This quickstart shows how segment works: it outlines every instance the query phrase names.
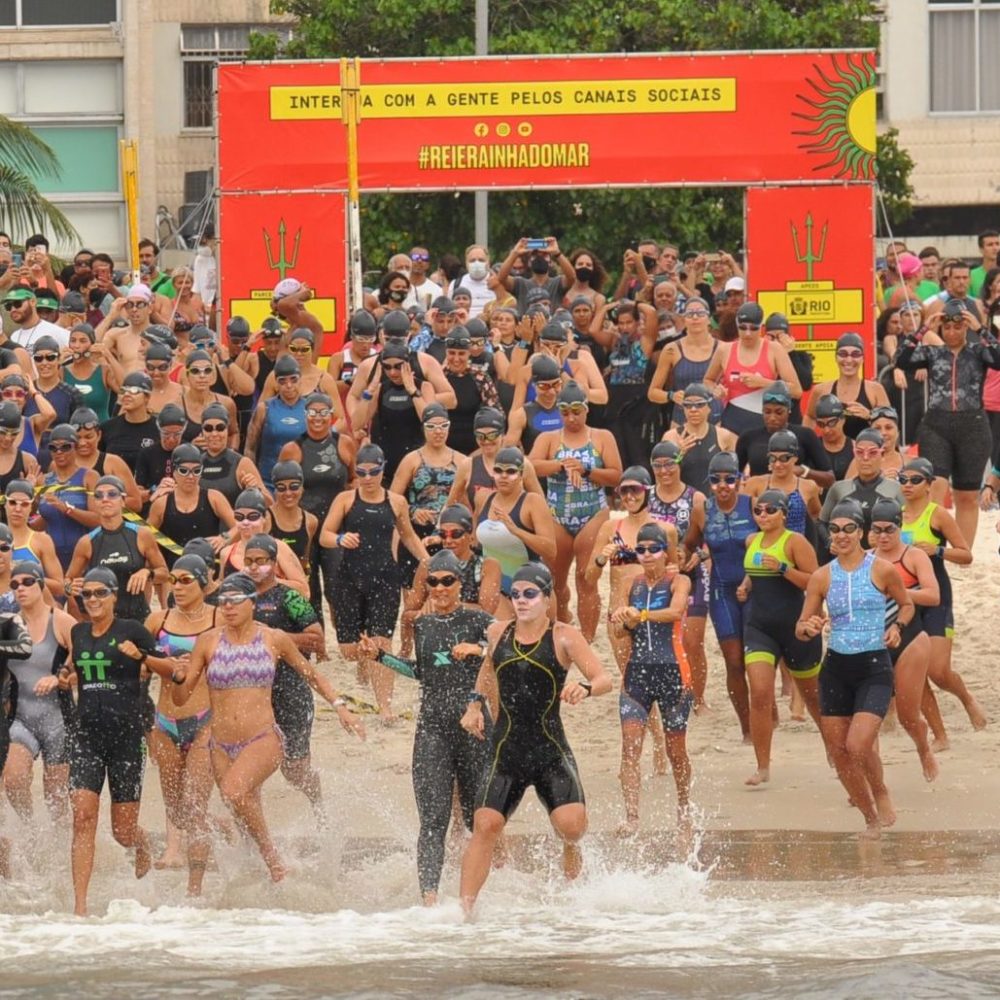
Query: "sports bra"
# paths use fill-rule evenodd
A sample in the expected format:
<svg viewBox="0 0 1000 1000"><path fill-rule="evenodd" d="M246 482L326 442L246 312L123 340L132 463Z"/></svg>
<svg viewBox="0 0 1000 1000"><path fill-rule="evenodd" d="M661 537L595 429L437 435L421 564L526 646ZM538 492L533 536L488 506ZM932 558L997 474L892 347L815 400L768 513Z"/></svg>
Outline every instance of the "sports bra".
<svg viewBox="0 0 1000 1000"><path fill-rule="evenodd" d="M906 553L911 548L908 544L899 559L893 562L899 576L907 589L911 589L917 587L919 581L917 576L915 575L905 566L904 561Z"/></svg>
<svg viewBox="0 0 1000 1000"><path fill-rule="evenodd" d="M615 543L616 548L609 561L612 566L634 565L638 565L638 556L634 547L625 541L620 532L620 528L617 526L611 540Z"/></svg>
<svg viewBox="0 0 1000 1000"><path fill-rule="evenodd" d="M15 546L12 552L12 562L24 561L33 562L37 564L41 563L40 559L33 548L34 538L41 533L29 529L29 535L27 544L22 546Z"/></svg>
<svg viewBox="0 0 1000 1000"><path fill-rule="evenodd" d="M273 686L276 664L264 640L262 630L258 629L250 643L238 645L233 644L222 633L206 670L206 680L210 688L216 690L225 690L245 688L269 688Z"/></svg>

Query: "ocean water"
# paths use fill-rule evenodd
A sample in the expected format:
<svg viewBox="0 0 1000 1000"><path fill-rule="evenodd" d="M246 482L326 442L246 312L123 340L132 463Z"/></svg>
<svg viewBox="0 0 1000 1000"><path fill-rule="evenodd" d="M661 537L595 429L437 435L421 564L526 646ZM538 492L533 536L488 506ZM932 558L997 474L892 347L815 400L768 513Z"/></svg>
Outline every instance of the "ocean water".
<svg viewBox="0 0 1000 1000"><path fill-rule="evenodd" d="M46 865L43 844L22 851L17 877L0 888L0 997L244 997L277 1000L331 996L517 998L679 997L826 998L975 998L1000 996L1000 901L997 897L996 841L994 835L889 836L876 845L837 835L733 834L705 839L696 864L671 860L669 847L649 839L625 846L610 837L588 839L585 875L570 885L558 875L558 847L550 837L512 838L510 863L488 881L474 921L466 922L454 897L458 877L453 859L445 869L443 904L430 910L414 905L413 856L405 843L367 841L287 844L294 868L286 884L269 886L254 854L240 847L221 849L203 901L193 905L184 898L184 872L157 872L139 884L129 878L125 852L102 843L92 902L95 916L80 920L69 915L68 855Z"/></svg>

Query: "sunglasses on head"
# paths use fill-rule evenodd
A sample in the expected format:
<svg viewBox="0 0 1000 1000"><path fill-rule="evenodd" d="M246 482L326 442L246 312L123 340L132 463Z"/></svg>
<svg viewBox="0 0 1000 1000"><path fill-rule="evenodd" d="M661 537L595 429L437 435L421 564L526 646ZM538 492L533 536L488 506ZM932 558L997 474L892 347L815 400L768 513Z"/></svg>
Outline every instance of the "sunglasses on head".
<svg viewBox="0 0 1000 1000"><path fill-rule="evenodd" d="M59 357L58 353L36 353L33 359L37 362L49 363L58 361Z"/></svg>
<svg viewBox="0 0 1000 1000"><path fill-rule="evenodd" d="M925 476L918 474L904 474L900 473L897 478L897 482L901 485L915 485L927 482L927 478Z"/></svg>
<svg viewBox="0 0 1000 1000"><path fill-rule="evenodd" d="M384 464L380 464L368 469L364 469L359 467L356 470L356 475L360 478L375 478L381 475L384 468Z"/></svg>
<svg viewBox="0 0 1000 1000"><path fill-rule="evenodd" d="M459 578L455 574L448 573L440 575L428 575L426 579L428 587L433 588L442 588L449 587L458 582Z"/></svg>
<svg viewBox="0 0 1000 1000"><path fill-rule="evenodd" d="M533 601L542 595L542 589L535 587L529 586L517 590L511 589L511 601L524 600L528 600Z"/></svg>
<svg viewBox="0 0 1000 1000"><path fill-rule="evenodd" d="M709 474L709 481L711 485L736 485L739 481L739 475L735 474Z"/></svg>
<svg viewBox="0 0 1000 1000"><path fill-rule="evenodd" d="M639 555L654 555L662 553L665 549L665 545L658 542L653 542L649 543L640 543L635 546L635 552Z"/></svg>
<svg viewBox="0 0 1000 1000"><path fill-rule="evenodd" d="M438 532L438 536L445 540L456 540L464 537L467 533L466 529L458 527L460 528L444 529L440 529Z"/></svg>
<svg viewBox="0 0 1000 1000"><path fill-rule="evenodd" d="M784 512L784 508L775 504L765 503L752 506L753 514L757 516L769 515L773 515L780 512Z"/></svg>
<svg viewBox="0 0 1000 1000"><path fill-rule="evenodd" d="M28 589L36 584L40 585L40 581L36 578L32 576L15 579L12 579L10 585L12 589Z"/></svg>
<svg viewBox="0 0 1000 1000"><path fill-rule="evenodd" d="M878 526L873 524L870 530L874 535L889 535L894 534L898 529L898 525L890 523L880 526Z"/></svg>
<svg viewBox="0 0 1000 1000"><path fill-rule="evenodd" d="M255 522L262 519L263 515L261 511L252 511L242 512L238 511L234 513L234 519L237 523L248 522Z"/></svg>
<svg viewBox="0 0 1000 1000"><path fill-rule="evenodd" d="M302 482L292 482L288 483L275 484L275 493L292 493L299 492L302 488Z"/></svg>
<svg viewBox="0 0 1000 1000"><path fill-rule="evenodd" d="M202 475L202 465L190 465L188 466L177 466L175 470L176 474L185 477Z"/></svg>
<svg viewBox="0 0 1000 1000"><path fill-rule="evenodd" d="M100 501L120 499L122 496L122 492L114 488L97 490L93 493L95 500Z"/></svg>
<svg viewBox="0 0 1000 1000"><path fill-rule="evenodd" d="M225 594L219 596L217 600L218 606L222 607L239 605L251 600L253 596L245 594Z"/></svg>
<svg viewBox="0 0 1000 1000"><path fill-rule="evenodd" d="M316 407L314 408L307 409L305 416L317 419L322 419L329 418L332 412L332 409L328 407Z"/></svg>
<svg viewBox="0 0 1000 1000"><path fill-rule="evenodd" d="M205 433L222 433L228 431L228 425L225 423L220 423L216 424L202 424L202 431Z"/></svg>
<svg viewBox="0 0 1000 1000"><path fill-rule="evenodd" d="M831 535L845 534L850 535L860 531L860 526L856 523L852 521L842 525L831 523L828 529Z"/></svg>
<svg viewBox="0 0 1000 1000"><path fill-rule="evenodd" d="M82 599L85 601L92 600L103 600L113 595L116 592L107 587L102 586L89 589L86 589L81 592Z"/></svg>

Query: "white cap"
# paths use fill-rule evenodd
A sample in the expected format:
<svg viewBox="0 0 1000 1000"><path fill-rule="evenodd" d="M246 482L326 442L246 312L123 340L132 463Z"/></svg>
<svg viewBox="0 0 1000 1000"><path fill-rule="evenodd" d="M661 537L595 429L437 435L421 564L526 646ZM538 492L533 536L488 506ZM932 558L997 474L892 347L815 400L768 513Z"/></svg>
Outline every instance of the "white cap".
<svg viewBox="0 0 1000 1000"><path fill-rule="evenodd" d="M302 284L298 279L292 278L285 278L277 283L273 291L273 298L279 299L292 294L298 291L302 288Z"/></svg>
<svg viewBox="0 0 1000 1000"><path fill-rule="evenodd" d="M731 291L745 291L746 287L745 279L741 276L733 276L727 280L724 286L724 293L727 293Z"/></svg>
<svg viewBox="0 0 1000 1000"><path fill-rule="evenodd" d="M141 284L135 284L130 288L126 294L126 299L139 300L146 302L151 302L153 298L153 294L148 286Z"/></svg>

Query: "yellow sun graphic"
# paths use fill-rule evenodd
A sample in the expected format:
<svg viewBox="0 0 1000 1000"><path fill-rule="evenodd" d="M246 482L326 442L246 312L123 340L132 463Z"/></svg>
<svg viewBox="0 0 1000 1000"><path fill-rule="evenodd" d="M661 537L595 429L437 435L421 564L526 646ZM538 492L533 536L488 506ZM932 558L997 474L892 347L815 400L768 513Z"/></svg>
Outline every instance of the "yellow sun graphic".
<svg viewBox="0 0 1000 1000"><path fill-rule="evenodd" d="M859 54L832 59L832 74L828 75L821 66L814 64L816 77L806 80L816 95L810 97L800 94L799 99L811 110L793 113L795 117L810 123L811 128L793 131L805 139L798 146L810 154L824 157L824 161L813 169L818 171L834 168L836 177L867 180L875 178L876 128L876 74L872 56Z"/></svg>

